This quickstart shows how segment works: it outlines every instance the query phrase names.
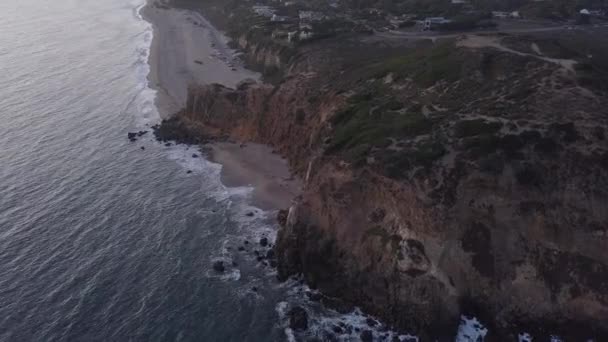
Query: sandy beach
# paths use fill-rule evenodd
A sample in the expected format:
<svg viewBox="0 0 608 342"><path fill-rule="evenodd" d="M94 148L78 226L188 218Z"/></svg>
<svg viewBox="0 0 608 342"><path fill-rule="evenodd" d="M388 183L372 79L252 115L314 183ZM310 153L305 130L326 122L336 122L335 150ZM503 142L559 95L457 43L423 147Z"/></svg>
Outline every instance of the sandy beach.
<svg viewBox="0 0 608 342"><path fill-rule="evenodd" d="M259 80L259 74L244 68L237 56L237 52L227 46L229 39L214 27L201 15L192 11L169 9L164 6L156 7L157 0L150 0L149 4L142 9L142 16L154 26L154 33L149 60L150 68L149 81L151 87L157 90L156 104L162 117L166 118L184 107L186 102L187 89L190 84L206 84L217 83L233 88L240 82L247 79ZM265 145L256 144L215 143L210 145L211 159L222 165L222 182L228 187L250 186L254 188L252 199L254 205L266 210L274 210L288 207L294 197L298 195L301 185L299 181L291 176L287 162Z"/></svg>
<svg viewBox="0 0 608 342"><path fill-rule="evenodd" d="M158 0L149 0L149 4L144 7L141 12L142 16L153 25L154 33L149 58L150 72L148 77L150 86L158 91L156 102L162 117L166 117L185 107L188 86L192 84L202 84L217 83L230 87L234 87L240 82L246 79L259 80L259 74L245 69L240 61L236 56L237 52L227 46L228 38L216 29L203 17L197 12L167 8L163 6L157 6Z"/></svg>
<svg viewBox="0 0 608 342"><path fill-rule="evenodd" d="M301 186L299 181L291 175L287 161L282 158L277 154L272 153L272 149L267 146L253 143L243 144L227 143L216 143L211 145L211 160L223 165L221 180L227 186L253 186L252 199L256 206L268 210L287 207L291 200L299 194Z"/></svg>

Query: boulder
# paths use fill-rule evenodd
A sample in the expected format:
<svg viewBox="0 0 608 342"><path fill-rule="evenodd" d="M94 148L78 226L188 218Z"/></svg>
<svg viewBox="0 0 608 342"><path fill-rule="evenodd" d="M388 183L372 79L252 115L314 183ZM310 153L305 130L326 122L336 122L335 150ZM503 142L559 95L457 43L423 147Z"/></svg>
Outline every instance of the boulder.
<svg viewBox="0 0 608 342"><path fill-rule="evenodd" d="M371 331L369 330L365 330L360 334L360 338L362 342L373 342L373 335Z"/></svg>
<svg viewBox="0 0 608 342"><path fill-rule="evenodd" d="M366 320L366 324L371 327L373 327L377 325L377 322L371 318L368 317Z"/></svg>
<svg viewBox="0 0 608 342"><path fill-rule="evenodd" d="M217 261L213 263L213 268L216 272L221 273L223 273L225 271L225 267L223 261Z"/></svg>
<svg viewBox="0 0 608 342"><path fill-rule="evenodd" d="M303 331L307 330L308 326L308 315L306 311L301 307L297 306L290 309L288 313L289 321L289 325L292 330L297 331Z"/></svg>
<svg viewBox="0 0 608 342"><path fill-rule="evenodd" d="M268 244L268 238L264 237L262 238L261 238L259 243L262 247L266 247Z"/></svg>
<svg viewBox="0 0 608 342"><path fill-rule="evenodd" d="M269 249L266 254L266 258L269 259L274 259L275 257L275 253L273 249Z"/></svg>

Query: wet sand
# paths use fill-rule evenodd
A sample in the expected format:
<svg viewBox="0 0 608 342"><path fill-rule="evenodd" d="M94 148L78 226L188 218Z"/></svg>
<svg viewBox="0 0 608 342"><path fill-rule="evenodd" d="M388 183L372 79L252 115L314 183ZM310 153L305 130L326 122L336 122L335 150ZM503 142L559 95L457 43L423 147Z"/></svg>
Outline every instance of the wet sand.
<svg viewBox="0 0 608 342"><path fill-rule="evenodd" d="M158 0L150 0L148 5L142 9L141 15L154 26L154 33L149 60L150 67L149 82L151 87L157 90L156 104L162 117L165 118L185 107L188 85L193 84L206 84L217 83L230 87L234 87L243 80L250 79L259 80L259 74L244 68L236 56L236 52L227 46L229 40L198 13L190 11L157 7ZM210 145L211 159L222 165L222 182L228 187L250 186L254 188L252 196L253 204L265 210L274 210L288 207L293 199L300 191L300 182L291 176L287 162L276 154L272 154L272 149L263 145L250 143L245 145L230 143L215 143Z"/></svg>
<svg viewBox="0 0 608 342"><path fill-rule="evenodd" d="M211 160L222 165L221 181L227 186L253 186L252 199L256 206L266 210L278 209L288 207L292 199L299 194L301 187L300 181L291 175L287 161L278 155L272 153L272 149L264 145L252 143L245 144L225 143L216 143L211 145Z"/></svg>

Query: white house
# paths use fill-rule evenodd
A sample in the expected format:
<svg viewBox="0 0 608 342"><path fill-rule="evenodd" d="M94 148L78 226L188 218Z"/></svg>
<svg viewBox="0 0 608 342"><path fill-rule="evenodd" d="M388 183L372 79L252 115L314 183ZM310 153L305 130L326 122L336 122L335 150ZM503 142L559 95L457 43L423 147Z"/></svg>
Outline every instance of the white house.
<svg viewBox="0 0 608 342"><path fill-rule="evenodd" d="M254 5L252 8L253 12L254 12L258 15L266 17L271 18L273 17L276 11L273 7L265 5Z"/></svg>
<svg viewBox="0 0 608 342"><path fill-rule="evenodd" d="M429 17L424 20L424 30L430 30L435 26L443 24L449 23L452 21L442 17Z"/></svg>
<svg viewBox="0 0 608 342"><path fill-rule="evenodd" d="M325 19L325 15L323 13L312 11L299 11L299 17L301 21L320 21Z"/></svg>
<svg viewBox="0 0 608 342"><path fill-rule="evenodd" d="M313 32L309 31L300 31L299 39L301 40L305 40L309 39L313 37Z"/></svg>
<svg viewBox="0 0 608 342"><path fill-rule="evenodd" d="M273 15L271 18L271 21L274 22L284 22L289 20L289 17L285 16L282 16L274 14Z"/></svg>

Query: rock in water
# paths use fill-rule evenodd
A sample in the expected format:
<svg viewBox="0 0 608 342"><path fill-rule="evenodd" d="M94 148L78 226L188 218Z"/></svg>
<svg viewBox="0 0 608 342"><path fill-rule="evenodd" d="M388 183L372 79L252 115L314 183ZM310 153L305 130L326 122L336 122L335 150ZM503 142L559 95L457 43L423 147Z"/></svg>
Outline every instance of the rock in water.
<svg viewBox="0 0 608 342"><path fill-rule="evenodd" d="M306 311L301 307L297 306L293 308L288 312L289 324L290 328L296 331L303 331L307 330L308 326L308 315Z"/></svg>
<svg viewBox="0 0 608 342"><path fill-rule="evenodd" d="M260 242L259 242L262 247L266 247L268 244L268 238L264 237L260 239Z"/></svg>
<svg viewBox="0 0 608 342"><path fill-rule="evenodd" d="M266 254L266 258L269 259L273 259L275 257L275 253L273 249L269 249Z"/></svg>
<svg viewBox="0 0 608 342"><path fill-rule="evenodd" d="M362 342L373 342L373 335L371 331L369 330L365 330L360 334L360 338Z"/></svg>
<svg viewBox="0 0 608 342"><path fill-rule="evenodd" d="M366 324L371 327L373 327L377 325L377 322L374 320L368 317L366 320Z"/></svg>
<svg viewBox="0 0 608 342"><path fill-rule="evenodd" d="M222 261L217 261L213 263L213 268L216 272L221 273L223 273L225 271L225 267Z"/></svg>
<svg viewBox="0 0 608 342"><path fill-rule="evenodd" d="M200 157L196 154L192 154L192 158L197 158Z"/></svg>

